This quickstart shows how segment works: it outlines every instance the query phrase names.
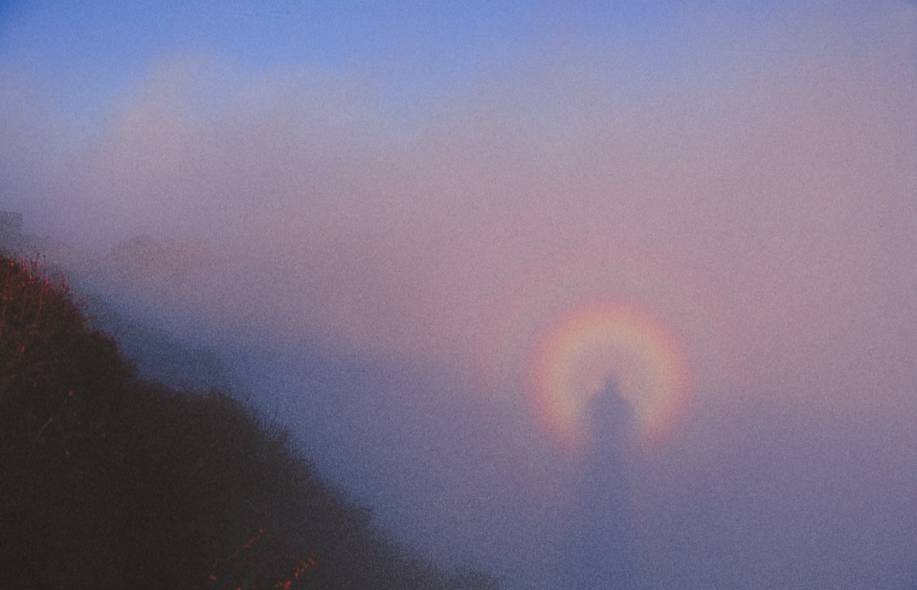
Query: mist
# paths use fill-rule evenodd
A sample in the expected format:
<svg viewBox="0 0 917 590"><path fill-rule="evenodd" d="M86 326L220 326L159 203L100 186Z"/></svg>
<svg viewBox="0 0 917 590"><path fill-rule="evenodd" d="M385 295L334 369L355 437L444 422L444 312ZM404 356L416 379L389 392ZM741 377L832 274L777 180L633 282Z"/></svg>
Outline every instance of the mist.
<svg viewBox="0 0 917 590"><path fill-rule="evenodd" d="M256 66L209 48L175 46L159 52L89 115L76 115L58 83L15 59L0 57L0 204L25 214L28 227L70 245L63 257L77 279L176 336L217 351L235 373L235 390L286 426L323 472L372 508L383 525L440 561L484 563L514 589L563 587L563 560L596 553L605 533L584 531L584 522L608 521L630 566L627 588L906 588L917 572L917 360L917 9L912 2L775 5L765 15L723 9L669 10L665 34L651 40L636 34L597 34L586 12L540 9L529 34L479 49L474 67L425 93L387 75L401 62L387 55L368 63L275 62ZM613 436L607 462L559 445L539 419L529 378L534 350L552 324L567 312L601 302L635 302L653 312L680 340L693 376L689 400L666 442L648 451ZM613 501L594 489L593 481L623 481Z"/></svg>

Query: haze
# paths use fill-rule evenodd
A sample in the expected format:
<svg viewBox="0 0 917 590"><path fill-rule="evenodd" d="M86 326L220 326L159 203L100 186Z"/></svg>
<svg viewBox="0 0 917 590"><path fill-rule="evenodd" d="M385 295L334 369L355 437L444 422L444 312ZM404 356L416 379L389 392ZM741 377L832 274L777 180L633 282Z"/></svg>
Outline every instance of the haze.
<svg viewBox="0 0 917 590"><path fill-rule="evenodd" d="M911 588L917 581L917 97L917 7L910 1L855 2L526 4L396 8L197 3L138 9L100 2L79 10L16 2L0 13L0 209L22 211L29 229L68 244L62 256L80 282L188 342L215 350L233 371L236 392L284 424L325 473L371 509L397 536L443 563L475 562L499 574L507 588ZM665 441L647 450L627 439L627 409L587 408L591 416L610 412L608 438L584 421L594 444L589 452L565 447L541 420L529 374L538 345L561 317L596 304L624 304L646 310L677 339L691 373L691 393ZM576 580L567 573L572 562L596 577ZM604 554L621 568L594 565Z"/></svg>

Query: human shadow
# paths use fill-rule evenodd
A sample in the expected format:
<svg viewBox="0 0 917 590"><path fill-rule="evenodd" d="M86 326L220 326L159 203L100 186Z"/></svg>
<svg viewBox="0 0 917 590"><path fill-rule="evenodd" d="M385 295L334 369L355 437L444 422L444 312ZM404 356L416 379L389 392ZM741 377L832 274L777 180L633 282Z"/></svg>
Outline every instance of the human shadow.
<svg viewBox="0 0 917 590"><path fill-rule="evenodd" d="M634 424L634 410L620 394L614 382L610 380L603 391L592 399L587 409L589 442L576 491L576 500L571 518L571 529L564 549L560 580L567 588L583 590L630 588L634 587L635 549L636 539L630 507L630 486L626 461Z"/></svg>

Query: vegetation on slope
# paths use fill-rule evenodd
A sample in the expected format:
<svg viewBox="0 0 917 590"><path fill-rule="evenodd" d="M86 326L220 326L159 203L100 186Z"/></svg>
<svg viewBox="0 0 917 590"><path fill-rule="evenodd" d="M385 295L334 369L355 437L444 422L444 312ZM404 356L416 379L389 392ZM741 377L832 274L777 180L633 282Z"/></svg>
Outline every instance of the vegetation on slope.
<svg viewBox="0 0 917 590"><path fill-rule="evenodd" d="M353 505L325 483L291 449L282 432L264 426L254 413L223 393L189 394L140 379L109 337L91 328L65 287L52 282L21 263L0 256L0 584L0 588L67 588L360 589L412 589L479 590L496 588L492 580L478 573L448 574L406 555L372 527L369 512Z"/></svg>

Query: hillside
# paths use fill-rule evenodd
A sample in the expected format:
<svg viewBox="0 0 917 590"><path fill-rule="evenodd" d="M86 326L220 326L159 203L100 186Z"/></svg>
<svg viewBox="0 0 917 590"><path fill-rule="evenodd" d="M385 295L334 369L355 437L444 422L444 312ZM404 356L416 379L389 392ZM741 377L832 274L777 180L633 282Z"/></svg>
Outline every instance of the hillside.
<svg viewBox="0 0 917 590"><path fill-rule="evenodd" d="M447 573L409 556L373 527L369 513L318 478L308 463L291 449L282 430L265 425L253 411L223 393L193 394L144 380L124 358L111 338L91 328L67 289L19 262L0 256L0 465L4 466L0 486L0 588L279 589L399 589L485 590L497 587L488 577L474 572Z"/></svg>

